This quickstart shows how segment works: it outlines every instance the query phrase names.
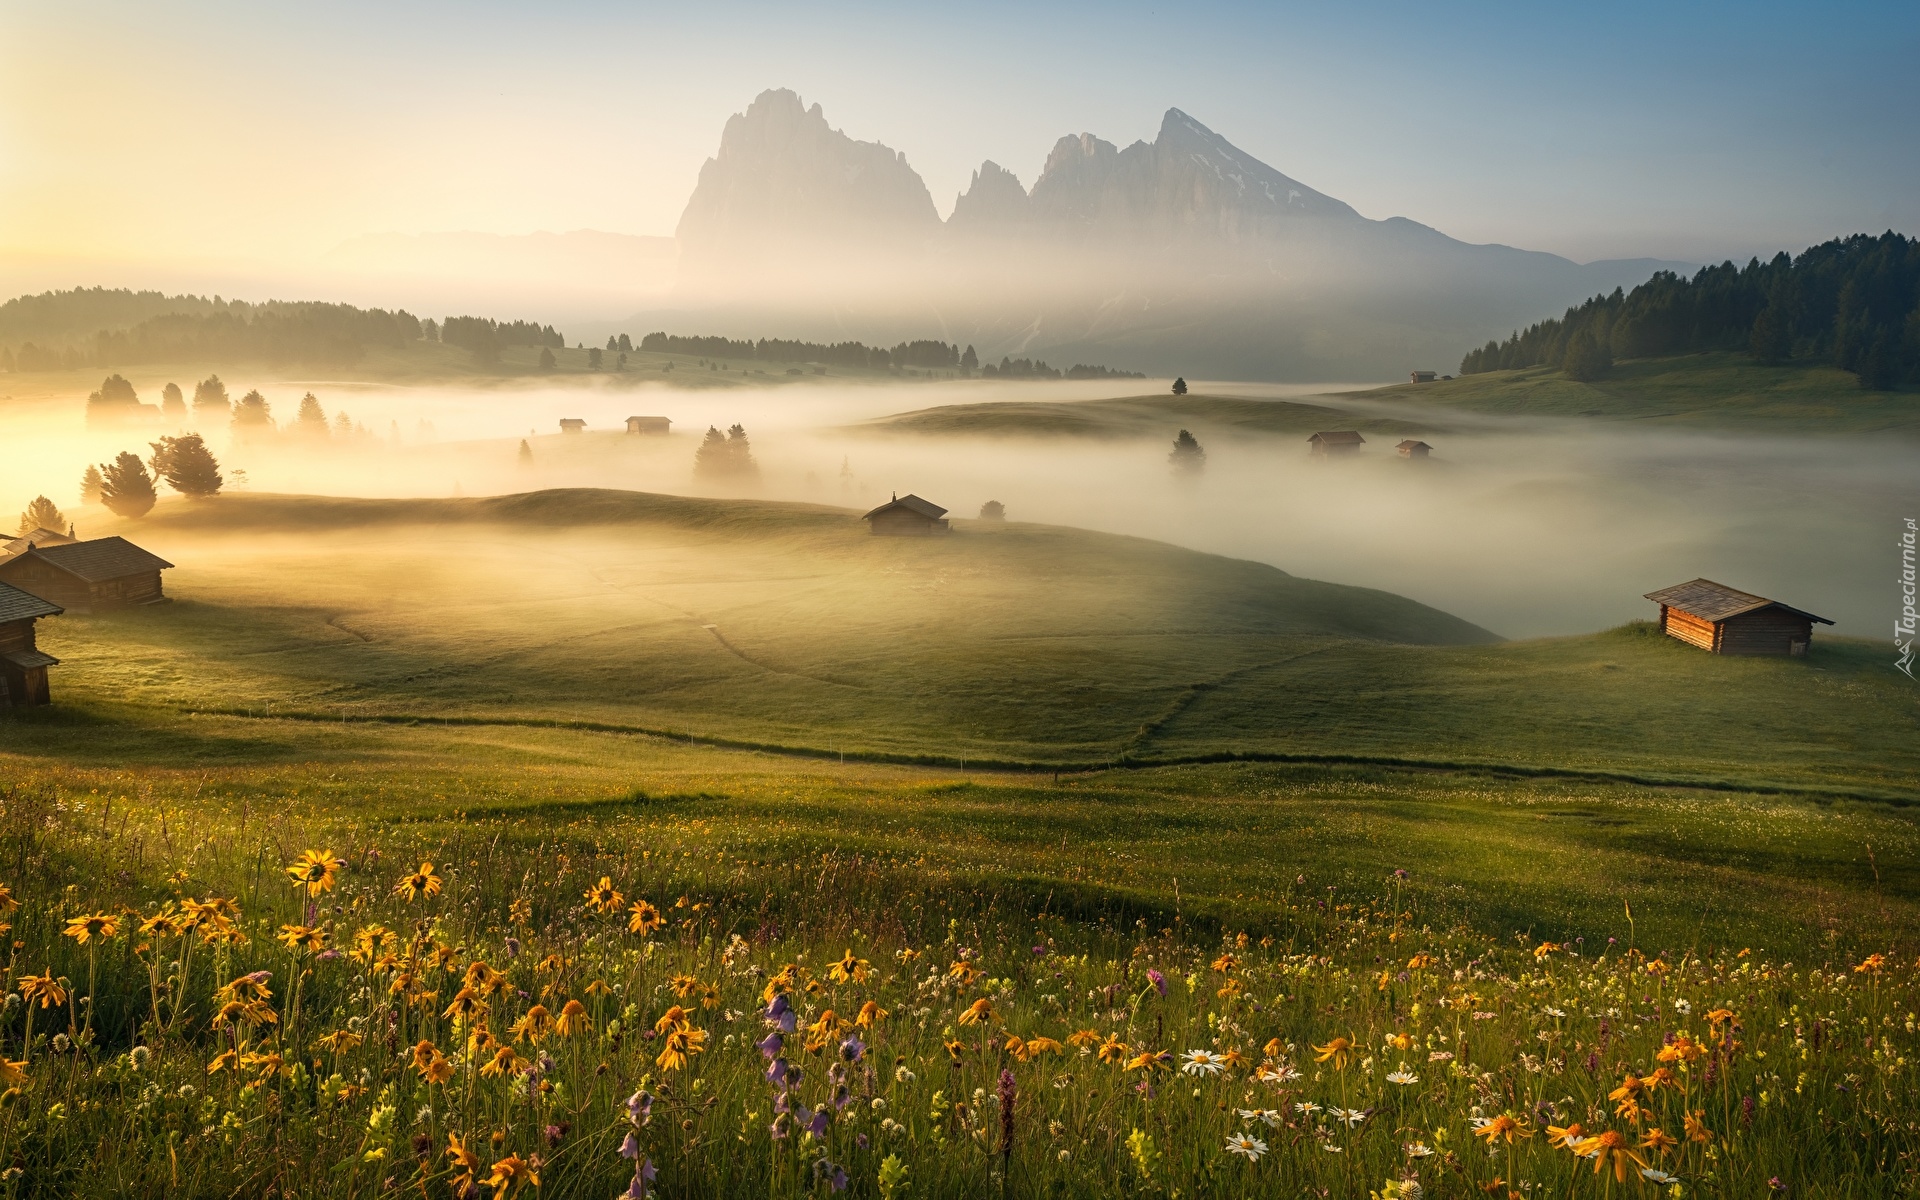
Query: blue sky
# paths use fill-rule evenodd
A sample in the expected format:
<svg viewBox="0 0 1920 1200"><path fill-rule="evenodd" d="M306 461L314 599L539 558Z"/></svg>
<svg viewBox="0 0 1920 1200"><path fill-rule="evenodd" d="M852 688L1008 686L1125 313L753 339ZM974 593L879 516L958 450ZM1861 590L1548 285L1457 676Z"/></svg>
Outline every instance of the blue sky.
<svg viewBox="0 0 1920 1200"><path fill-rule="evenodd" d="M9 3L0 59L0 252L299 257L363 232L600 230L668 234L725 120L765 87L793 87L852 135L904 150L945 212L980 160L992 157L1030 183L1055 138L1085 130L1119 143L1152 136L1166 107L1178 106L1271 165L1376 217L1409 216L1462 238L1552 250L1580 259L1650 255L1698 260L1792 248L1852 230L1920 229L1920 4L1616 4L1605 6L1236 3L1007 5L527 3Z"/></svg>

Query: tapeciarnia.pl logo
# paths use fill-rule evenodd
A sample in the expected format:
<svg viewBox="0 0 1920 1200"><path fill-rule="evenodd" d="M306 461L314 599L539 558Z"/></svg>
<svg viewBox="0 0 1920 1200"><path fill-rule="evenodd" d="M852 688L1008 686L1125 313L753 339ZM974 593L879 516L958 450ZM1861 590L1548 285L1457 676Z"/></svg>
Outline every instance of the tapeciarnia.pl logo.
<svg viewBox="0 0 1920 1200"><path fill-rule="evenodd" d="M1894 641L1898 656L1895 667L1913 679L1916 653L1916 625L1920 618L1916 612L1916 539L1920 534L1920 522L1911 517L1906 519L1900 541L1901 557L1900 585L1902 606L1895 623Z"/></svg>

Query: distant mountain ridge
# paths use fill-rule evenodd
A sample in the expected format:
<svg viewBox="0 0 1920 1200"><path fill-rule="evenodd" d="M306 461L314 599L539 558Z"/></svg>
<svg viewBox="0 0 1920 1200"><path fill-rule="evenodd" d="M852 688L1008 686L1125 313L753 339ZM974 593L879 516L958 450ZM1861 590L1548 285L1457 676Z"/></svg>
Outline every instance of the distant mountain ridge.
<svg viewBox="0 0 1920 1200"><path fill-rule="evenodd" d="M983 162L943 223L921 178L898 151L842 133L792 91L775 88L729 120L678 225L683 255L677 307L764 331L773 320L804 336L905 336L934 320L950 339L976 341L984 354L1042 352L1054 357L1097 356L1132 366L1268 378L1367 378L1456 361L1462 352L1542 311L1691 265L1648 259L1580 264L1546 253L1464 243L1404 217L1376 220L1256 159L1178 108L1167 110L1155 139L1119 147L1087 132L1058 139L1031 189L994 161Z"/></svg>

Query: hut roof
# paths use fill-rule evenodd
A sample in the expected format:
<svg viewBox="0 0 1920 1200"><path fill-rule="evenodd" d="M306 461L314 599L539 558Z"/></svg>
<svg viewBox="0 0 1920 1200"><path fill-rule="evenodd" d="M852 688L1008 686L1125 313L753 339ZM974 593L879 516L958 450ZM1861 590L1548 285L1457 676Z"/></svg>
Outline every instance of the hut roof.
<svg viewBox="0 0 1920 1200"><path fill-rule="evenodd" d="M1431 450L1431 446L1423 441L1411 439L1406 439L1397 444L1396 449L1426 448Z"/></svg>
<svg viewBox="0 0 1920 1200"><path fill-rule="evenodd" d="M60 660L39 650L19 650L8 652L0 652L0 658L12 662L15 666L25 669L42 668L58 665Z"/></svg>
<svg viewBox="0 0 1920 1200"><path fill-rule="evenodd" d="M0 583L0 622L9 622L61 615L65 609L5 583Z"/></svg>
<svg viewBox="0 0 1920 1200"><path fill-rule="evenodd" d="M881 506L864 515L863 519L869 519L892 509L905 509L930 520L936 520L944 516L948 510L909 493L905 498L896 496L887 504Z"/></svg>
<svg viewBox="0 0 1920 1200"><path fill-rule="evenodd" d="M22 552L30 546L39 546L68 544L78 540L66 534L43 527L39 527L0 543L0 557L5 557Z"/></svg>
<svg viewBox="0 0 1920 1200"><path fill-rule="evenodd" d="M1718 622L1745 613L1768 607L1776 607L1820 623L1832 625L1833 621L1766 598L1751 594L1703 578L1645 594L1645 598L1711 622Z"/></svg>
<svg viewBox="0 0 1920 1200"><path fill-rule="evenodd" d="M1364 444L1365 440L1358 431L1329 431L1317 432L1308 439L1310 443L1335 444Z"/></svg>
<svg viewBox="0 0 1920 1200"><path fill-rule="evenodd" d="M172 567L171 563L117 536L59 545L33 548L26 552L88 583L102 582Z"/></svg>

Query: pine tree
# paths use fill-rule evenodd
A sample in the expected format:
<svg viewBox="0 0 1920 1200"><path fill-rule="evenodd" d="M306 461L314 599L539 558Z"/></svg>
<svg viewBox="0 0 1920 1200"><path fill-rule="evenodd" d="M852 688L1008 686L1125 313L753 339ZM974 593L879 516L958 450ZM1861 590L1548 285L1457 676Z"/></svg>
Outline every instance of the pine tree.
<svg viewBox="0 0 1920 1200"><path fill-rule="evenodd" d="M1889 333L1883 330L1874 336L1860 362L1858 377L1860 387L1865 390L1891 390L1898 384L1900 375L1900 364L1895 341Z"/></svg>
<svg viewBox="0 0 1920 1200"><path fill-rule="evenodd" d="M185 421L187 412L182 390L176 383L168 382L163 389L162 412L164 417L177 426Z"/></svg>
<svg viewBox="0 0 1920 1200"><path fill-rule="evenodd" d="M62 533L70 524L66 517L50 499L42 495L36 497L27 507L20 517L18 532L23 535L38 529L45 529Z"/></svg>
<svg viewBox="0 0 1920 1200"><path fill-rule="evenodd" d="M538 362L539 370L549 372L555 370L557 359L550 348L542 348Z"/></svg>
<svg viewBox="0 0 1920 1200"><path fill-rule="evenodd" d="M989 500L982 505L979 514L980 519L987 520L1003 521L1005 517L1005 506L997 500Z"/></svg>
<svg viewBox="0 0 1920 1200"><path fill-rule="evenodd" d="M145 465L136 454L122 451L111 464L103 464L102 502L109 510L122 517L137 518L143 516L152 509L157 499L155 487Z"/></svg>
<svg viewBox="0 0 1920 1200"><path fill-rule="evenodd" d="M131 383L117 373L105 379L100 389L90 394L87 404L87 418L89 423L110 422L137 412L139 408L138 397Z"/></svg>
<svg viewBox="0 0 1920 1200"><path fill-rule="evenodd" d="M152 464L154 472L176 491L191 498L200 499L218 494L224 483L217 461L205 445L199 433L178 437L165 437L153 444Z"/></svg>
<svg viewBox="0 0 1920 1200"><path fill-rule="evenodd" d="M602 351L596 347L588 351L588 366L590 370L600 370L602 365Z"/></svg>
<svg viewBox="0 0 1920 1200"><path fill-rule="evenodd" d="M327 437L329 430L328 420L322 406L313 393L309 392L304 395L299 403L295 421L296 430L306 436L317 438Z"/></svg>
<svg viewBox="0 0 1920 1200"><path fill-rule="evenodd" d="M1581 329L1569 340L1562 362L1562 371L1565 376L1576 381L1589 382L1603 377L1612 368L1610 349L1596 338L1589 330Z"/></svg>
<svg viewBox="0 0 1920 1200"><path fill-rule="evenodd" d="M95 504L100 502L102 493L103 479L99 467L90 464L83 475L80 488L81 502L85 504Z"/></svg>
<svg viewBox="0 0 1920 1200"><path fill-rule="evenodd" d="M526 467L531 466L534 461L534 455L528 442L523 438L519 443L518 454L518 461L521 466Z"/></svg>
<svg viewBox="0 0 1920 1200"><path fill-rule="evenodd" d="M696 476L714 478L728 474L729 459L726 436L715 427L710 426L696 452L694 466Z"/></svg>
<svg viewBox="0 0 1920 1200"><path fill-rule="evenodd" d="M1188 392L1188 386L1183 377L1177 377L1172 386L1172 394L1177 395L1186 395Z"/></svg>
<svg viewBox="0 0 1920 1200"><path fill-rule="evenodd" d="M618 339L613 335L609 335L605 348L606 350L611 352L619 349Z"/></svg>
<svg viewBox="0 0 1920 1200"><path fill-rule="evenodd" d="M232 426L234 434L243 439L251 438L271 431L273 427L270 405L256 389L245 394L234 408Z"/></svg>
<svg viewBox="0 0 1920 1200"><path fill-rule="evenodd" d="M1204 469L1206 455L1203 448L1188 430L1182 428L1174 441L1168 460L1178 473L1189 474L1196 474Z"/></svg>
<svg viewBox="0 0 1920 1200"><path fill-rule="evenodd" d="M197 419L207 422L228 420L232 407L227 390L217 375L211 375L195 386L193 401L194 414Z"/></svg>
<svg viewBox="0 0 1920 1200"><path fill-rule="evenodd" d="M1791 357L1791 330L1785 314L1777 304L1769 304L1755 319L1750 336L1749 348L1755 359L1764 365L1784 365Z"/></svg>
<svg viewBox="0 0 1920 1200"><path fill-rule="evenodd" d="M978 368L979 360L973 345L969 344L962 355L959 364L963 371L969 374Z"/></svg>
<svg viewBox="0 0 1920 1200"><path fill-rule="evenodd" d="M747 433L742 425L737 423L728 430L727 445L729 468L731 473L742 476L758 474L758 467L752 455Z"/></svg>

